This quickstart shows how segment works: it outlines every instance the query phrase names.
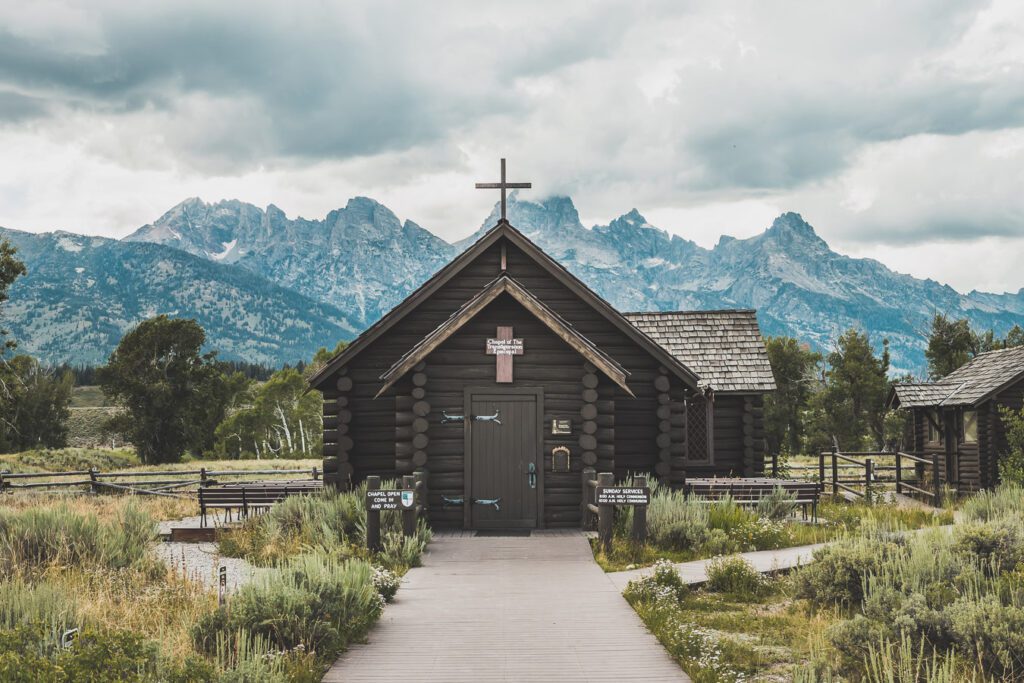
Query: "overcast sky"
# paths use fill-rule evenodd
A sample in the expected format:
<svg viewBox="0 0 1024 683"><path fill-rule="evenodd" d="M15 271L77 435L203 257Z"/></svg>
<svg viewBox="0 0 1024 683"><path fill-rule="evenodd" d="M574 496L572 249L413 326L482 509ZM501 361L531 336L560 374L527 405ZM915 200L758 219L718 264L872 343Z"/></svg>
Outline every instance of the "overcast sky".
<svg viewBox="0 0 1024 683"><path fill-rule="evenodd" d="M534 182L524 198L569 194L586 224L604 223L636 206L653 224L711 247L722 233L743 237L761 232L782 210L798 211L838 250L966 290L1017 291L1024 284L1024 2L987 2L679 2L351 2L103 1L0 0L0 226L36 231L59 229L121 237L188 196L277 204L291 216L320 217L354 195L368 195L447 239L461 238L479 226L496 197L473 189L474 180L496 181L498 157L508 156L510 179Z"/></svg>

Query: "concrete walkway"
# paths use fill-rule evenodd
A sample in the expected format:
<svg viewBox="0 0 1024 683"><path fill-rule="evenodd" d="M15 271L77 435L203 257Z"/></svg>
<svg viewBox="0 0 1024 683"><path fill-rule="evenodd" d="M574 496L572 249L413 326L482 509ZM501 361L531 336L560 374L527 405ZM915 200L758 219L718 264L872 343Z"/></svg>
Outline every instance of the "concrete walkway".
<svg viewBox="0 0 1024 683"><path fill-rule="evenodd" d="M827 543L815 544L774 550L758 551L739 554L761 573L767 573L786 570L809 564L813 561L813 551L825 547ZM707 581L706 569L711 560L697 560L673 565L679 572L684 582L691 585L701 584ZM654 572L652 567L616 572L606 574L618 590L622 591L630 581L650 575Z"/></svg>
<svg viewBox="0 0 1024 683"><path fill-rule="evenodd" d="M370 635L368 644L353 646L329 671L323 681L352 683L390 679L446 683L488 681L689 681L621 595L621 588L595 564L588 542L579 531L538 531L530 537L482 537L437 534L421 567L410 572L398 594Z"/></svg>

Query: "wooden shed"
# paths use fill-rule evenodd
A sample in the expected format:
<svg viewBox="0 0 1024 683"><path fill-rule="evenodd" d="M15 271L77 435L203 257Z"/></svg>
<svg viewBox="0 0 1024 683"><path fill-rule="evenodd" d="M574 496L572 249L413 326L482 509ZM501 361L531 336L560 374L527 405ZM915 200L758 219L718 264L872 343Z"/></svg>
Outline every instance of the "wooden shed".
<svg viewBox="0 0 1024 683"><path fill-rule="evenodd" d="M374 475L390 478L419 471L427 473L429 514L433 525L470 528L578 526L581 519L581 473L584 466L614 472L620 478L631 472L653 473L666 483L679 484L690 475L751 476L764 472L763 395L776 387L753 310L621 314L509 224L504 219L327 363L310 381L324 397L324 476L344 486Z"/></svg>
<svg viewBox="0 0 1024 683"><path fill-rule="evenodd" d="M896 384L890 397L890 406L908 411L907 450L926 458L940 457L939 475L941 480L963 493L994 487L999 481L998 459L1007 451L1006 433L1000 415L1001 405L1019 411L1024 401L1024 346L982 353L943 379L935 382Z"/></svg>

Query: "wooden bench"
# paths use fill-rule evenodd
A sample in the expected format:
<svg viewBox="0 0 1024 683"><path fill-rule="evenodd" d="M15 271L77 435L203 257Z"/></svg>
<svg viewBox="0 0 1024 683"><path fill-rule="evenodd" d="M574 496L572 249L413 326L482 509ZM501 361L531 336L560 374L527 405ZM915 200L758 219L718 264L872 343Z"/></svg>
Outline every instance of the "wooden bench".
<svg viewBox="0 0 1024 683"><path fill-rule="evenodd" d="M809 507L812 519L817 520L817 510L820 494L819 483L800 480L754 477L752 478L687 478L684 483L684 489L687 494L713 500L728 496L741 505L756 505L763 498L769 495L777 489L781 489L795 498L794 502L802 507L804 519L807 519Z"/></svg>
<svg viewBox="0 0 1024 683"><path fill-rule="evenodd" d="M201 527L206 527L208 511L221 509L225 511L230 521L233 509L237 511L240 518L248 517L250 513L268 509L275 503L290 495L305 494L320 491L323 487L322 480L300 481L237 482L220 486L208 486L200 488L198 494L201 516Z"/></svg>

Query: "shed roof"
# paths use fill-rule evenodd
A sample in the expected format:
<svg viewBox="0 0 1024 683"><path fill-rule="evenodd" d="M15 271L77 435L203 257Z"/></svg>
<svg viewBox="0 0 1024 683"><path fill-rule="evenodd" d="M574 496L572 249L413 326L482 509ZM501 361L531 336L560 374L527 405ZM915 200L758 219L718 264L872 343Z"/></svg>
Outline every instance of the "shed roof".
<svg viewBox="0 0 1024 683"><path fill-rule="evenodd" d="M898 384L894 386L894 398L900 407L953 406L961 405L972 406L984 402L1009 385L1024 378L1024 346L984 352L938 382L911 384Z"/></svg>
<svg viewBox="0 0 1024 683"><path fill-rule="evenodd" d="M717 392L763 392L776 390L776 385L754 309L660 312L633 312L623 314L629 321L699 376L702 385L709 386Z"/></svg>

